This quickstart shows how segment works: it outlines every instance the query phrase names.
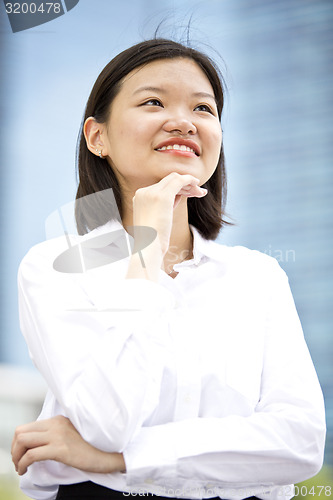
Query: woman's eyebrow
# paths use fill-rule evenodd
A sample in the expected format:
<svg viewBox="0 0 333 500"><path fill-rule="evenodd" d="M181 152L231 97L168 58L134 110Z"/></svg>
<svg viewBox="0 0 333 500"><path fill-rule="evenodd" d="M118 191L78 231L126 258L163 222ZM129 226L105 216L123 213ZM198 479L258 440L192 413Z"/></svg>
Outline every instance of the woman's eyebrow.
<svg viewBox="0 0 333 500"><path fill-rule="evenodd" d="M209 93L205 92L198 92L191 94L195 97L209 98L215 101L216 103L216 99L215 96Z"/></svg>
<svg viewBox="0 0 333 500"><path fill-rule="evenodd" d="M144 86L146 87L141 87L137 89L133 92L133 95L144 91L157 92L161 93L165 93L168 92L164 89L159 87L149 86Z"/></svg>
<svg viewBox="0 0 333 500"><path fill-rule="evenodd" d="M153 92L163 93L165 94L169 92L165 89L160 87L148 86L143 86L145 87L140 87L133 92L133 95L144 91ZM215 96L212 94L205 92L196 92L192 94L195 97L205 98L209 98L215 101L216 101Z"/></svg>

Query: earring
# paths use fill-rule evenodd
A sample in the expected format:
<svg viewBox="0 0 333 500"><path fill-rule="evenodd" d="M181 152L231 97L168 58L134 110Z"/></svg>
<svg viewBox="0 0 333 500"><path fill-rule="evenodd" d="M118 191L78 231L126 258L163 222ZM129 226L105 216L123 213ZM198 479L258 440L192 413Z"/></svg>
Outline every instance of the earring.
<svg viewBox="0 0 333 500"><path fill-rule="evenodd" d="M103 159L102 155L102 151L97 149L94 150L98 153L98 154L101 159Z"/></svg>

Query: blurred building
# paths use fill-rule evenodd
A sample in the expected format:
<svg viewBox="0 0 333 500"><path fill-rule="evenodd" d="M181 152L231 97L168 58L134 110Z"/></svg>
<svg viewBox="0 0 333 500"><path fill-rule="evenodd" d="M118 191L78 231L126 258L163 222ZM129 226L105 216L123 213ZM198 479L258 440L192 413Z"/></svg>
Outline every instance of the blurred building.
<svg viewBox="0 0 333 500"><path fill-rule="evenodd" d="M263 251L276 258L288 274L295 301L303 326L306 339L324 391L329 431L327 441L326 460L333 463L333 386L332 382L333 334L333 263L332 259L333 227L333 167L332 163L333 151L332 36L332 4L324 1L303 2L286 0L275 1L235 1L230 12L229 30L233 32L234 45L228 57L233 76L230 110L232 130L230 140L227 120L225 137L227 154L227 166L230 180L231 204L229 210L240 226L227 229L225 236L221 233L220 241L241 244Z"/></svg>

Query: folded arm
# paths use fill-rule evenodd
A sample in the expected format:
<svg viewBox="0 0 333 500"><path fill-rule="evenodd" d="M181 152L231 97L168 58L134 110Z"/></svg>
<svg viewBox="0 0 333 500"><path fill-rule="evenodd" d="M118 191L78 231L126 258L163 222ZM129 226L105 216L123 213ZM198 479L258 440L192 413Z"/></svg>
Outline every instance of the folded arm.
<svg viewBox="0 0 333 500"><path fill-rule="evenodd" d="M301 481L313 476L320 470L323 462L325 435L325 417L323 397L317 377L303 334L301 326L285 273L276 265L272 274L265 326L265 338L260 396L253 413L247 416L237 415L237 410L222 418L193 418L151 427L143 427L123 451L127 470L127 484L143 486L147 480L152 484L168 484L175 489L185 487L201 487L208 482L215 485L227 486L288 484Z"/></svg>
<svg viewBox="0 0 333 500"><path fill-rule="evenodd" d="M109 265L81 275L73 275L54 271L52 267L52 257L46 248L38 246L24 259L19 272L19 300L21 329L26 339L32 360L45 379L48 385L64 412L85 440L104 451L122 451L144 420L158 404L165 346L168 341L165 316L173 304L173 296L161 287L147 280L116 279Z"/></svg>

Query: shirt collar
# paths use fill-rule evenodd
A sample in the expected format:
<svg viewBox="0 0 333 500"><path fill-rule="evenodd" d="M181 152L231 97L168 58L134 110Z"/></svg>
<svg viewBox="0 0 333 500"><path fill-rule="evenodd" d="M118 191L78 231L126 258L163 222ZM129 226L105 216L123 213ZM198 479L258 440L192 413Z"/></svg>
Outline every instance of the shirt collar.
<svg viewBox="0 0 333 500"><path fill-rule="evenodd" d="M115 243L118 239L123 238L123 237L120 230L124 229L120 221L114 219L109 221L103 225L99 226L85 234L81 236L81 241L85 241L93 238L99 236L109 233L112 233L116 231L120 231L119 232L116 236L117 237L112 239L113 243Z"/></svg>
<svg viewBox="0 0 333 500"><path fill-rule="evenodd" d="M203 258L206 258L219 261L223 260L226 247L225 245L219 244L212 240L208 240L203 237L200 233L197 228L192 225L190 225L191 230L193 235L193 258L192 262L197 265L198 265Z"/></svg>
<svg viewBox="0 0 333 500"><path fill-rule="evenodd" d="M176 266L185 265L199 265L203 258L205 260L210 259L220 261L224 259L226 246L215 242L216 241L205 239L193 225L189 225L193 236L193 257L192 259L176 265ZM107 233L111 233L115 231L119 231L116 239L113 238L113 243L116 244L117 239L123 238L122 237L120 229L123 229L121 222L117 220L110 220L105 224L96 228L81 237L84 241L85 240Z"/></svg>

